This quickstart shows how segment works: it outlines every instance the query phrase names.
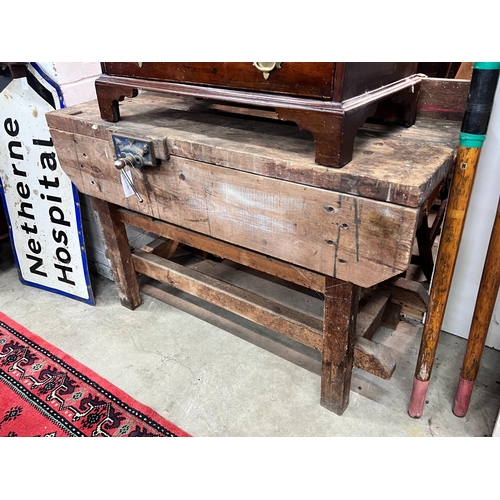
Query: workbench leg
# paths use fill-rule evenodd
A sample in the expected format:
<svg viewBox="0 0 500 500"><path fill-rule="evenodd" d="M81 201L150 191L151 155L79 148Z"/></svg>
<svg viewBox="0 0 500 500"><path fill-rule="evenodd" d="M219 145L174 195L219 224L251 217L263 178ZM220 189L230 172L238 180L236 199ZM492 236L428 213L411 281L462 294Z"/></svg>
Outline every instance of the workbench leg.
<svg viewBox="0 0 500 500"><path fill-rule="evenodd" d="M323 334L324 332L322 359L321 392L321 405L339 415L343 413L348 405L354 354L354 343L359 297L359 287L350 283L327 277L325 284L324 319Z"/></svg>
<svg viewBox="0 0 500 500"><path fill-rule="evenodd" d="M103 230L107 256L111 262L112 270L118 289L119 295L122 305L132 310L141 305L142 301L137 281L137 276L135 271L125 226L119 218L117 213L118 207L103 200L92 198L92 205L98 216Z"/></svg>

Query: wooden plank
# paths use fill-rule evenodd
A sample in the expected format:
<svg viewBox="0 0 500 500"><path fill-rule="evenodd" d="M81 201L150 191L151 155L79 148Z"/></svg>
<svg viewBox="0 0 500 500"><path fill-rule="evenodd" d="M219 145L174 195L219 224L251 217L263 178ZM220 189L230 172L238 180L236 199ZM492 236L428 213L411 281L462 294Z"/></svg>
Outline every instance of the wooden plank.
<svg viewBox="0 0 500 500"><path fill-rule="evenodd" d="M380 325L386 308L390 302L390 293L382 290L368 291L359 303L360 304L356 321L356 337L354 343L354 366L362 369L382 378L390 378L395 367L395 362L389 349L382 345L372 342L366 342L367 336L371 336ZM225 261L221 263L213 262L209 265L204 264L189 264L189 267L204 274L232 282L231 276L226 273L231 262ZM296 295L302 296L302 301L306 292L297 290L291 291L290 295L282 296L281 302L294 309L298 309ZM260 290L265 289L264 285L251 284L251 288L247 288L248 279L240 278L241 283L245 282L245 289L250 289L260 294ZM318 318L318 309L310 304L309 309L300 309L309 315ZM278 292L273 288L263 292L269 298L273 299ZM253 270L239 266L238 269L248 276ZM315 321L314 328L318 329L319 323ZM365 339L357 338L365 334ZM321 316L323 313L323 307L321 307Z"/></svg>
<svg viewBox="0 0 500 500"><path fill-rule="evenodd" d="M207 301L270 329L313 349L322 351L323 347L323 321L312 316L275 302L248 291L205 274L139 250L133 254L133 262L137 272ZM359 337L353 340L353 362L355 366L376 376L386 379L391 377L396 366L389 349L382 345ZM147 293L158 298L162 293L152 291L150 287L145 287Z"/></svg>
<svg viewBox="0 0 500 500"><path fill-rule="evenodd" d="M421 283L403 278L398 278L379 285L384 289L390 291L391 295L391 300L399 305L417 309L426 309L428 302L428 292Z"/></svg>
<svg viewBox="0 0 500 500"><path fill-rule="evenodd" d="M112 154L109 144L105 141L59 132L54 135L54 141L69 141L75 144L74 151L60 160L65 171L83 193L107 200L138 212L281 260L317 272L355 283L363 287L369 287L405 271L410 260L418 210L251 174L172 156L168 164L140 169L131 169L133 182L145 203L140 203L135 196L125 198L119 172L106 157Z"/></svg>
<svg viewBox="0 0 500 500"><path fill-rule="evenodd" d="M192 315L263 349L319 376L321 375L321 353L297 343L279 334L274 335L270 329L266 334L251 327L244 326L220 314L211 311L195 303L187 298L176 296L160 288L156 282L141 284L140 291L145 294ZM380 401L380 388L371 382L367 384L362 374L353 374L351 381L351 390L375 401ZM356 365L356 345L355 347L355 367ZM364 390L360 392L362 384Z"/></svg>
<svg viewBox="0 0 500 500"><path fill-rule="evenodd" d="M354 356L354 366L379 377L388 380L392 377L396 367L395 359L390 348L378 343L363 337L356 337L355 341Z"/></svg>
<svg viewBox="0 0 500 500"><path fill-rule="evenodd" d="M114 125L101 120L96 101L47 114L47 120L51 129L69 132L109 141L111 133L148 138L154 141L157 157L165 161L169 155L163 150L165 142L171 155L254 173L265 176L413 207L418 207L450 170L453 151L440 145L420 144L404 139L412 134L411 129L397 126L369 135L361 134L356 138L353 161L341 169L334 169L317 165L314 161L314 141L309 133L300 131L294 124L276 123L239 116L208 112L204 103L194 99L179 99L141 93L137 98L123 101L120 106L122 120ZM434 127L434 137L438 135Z"/></svg>
<svg viewBox="0 0 500 500"><path fill-rule="evenodd" d="M421 320L426 312L429 298L428 292L421 283L401 278L390 280L384 283L380 284L381 288L390 292L391 294L391 302L401 307L401 313L416 319Z"/></svg>
<svg viewBox="0 0 500 500"><path fill-rule="evenodd" d="M133 254L133 260L136 271L203 299L300 342L305 345L320 350L323 343L321 327L321 322L315 318L264 298L258 295L235 286L172 262L139 250Z"/></svg>
<svg viewBox="0 0 500 500"><path fill-rule="evenodd" d="M122 305L132 310L138 307L142 302L137 281L125 227L117 215L117 207L100 199L92 198L92 205L98 216L102 227L106 248L106 255L110 261L113 273Z"/></svg>
<svg viewBox="0 0 500 500"><path fill-rule="evenodd" d="M156 282L141 284L140 289L142 293L197 317L254 345L310 371L317 375L321 375L321 355L319 351L306 347L301 344L296 344L289 338L269 330L269 334L264 334L250 327L244 326L219 313L213 312L183 297L176 296L160 288Z"/></svg>
<svg viewBox="0 0 500 500"><path fill-rule="evenodd" d="M392 302L389 302L383 316L382 321L382 325L387 328L394 331L397 327L401 319L401 306L397 305Z"/></svg>
<svg viewBox="0 0 500 500"><path fill-rule="evenodd" d="M141 292L156 299L195 316L267 351L291 362L316 374L321 376L321 355L318 350L313 350L300 344L296 344L288 338L278 334L274 336L272 331L267 335L248 327L243 326L225 317L210 311L184 298L175 296L159 287L154 282L143 284L140 288ZM356 338L354 349L354 366L361 368L363 356L368 356L368 351L372 352L371 357L374 362L364 363L366 370L385 379L390 379L396 365L389 349L383 345ZM351 390L355 390L354 375L351 381ZM387 364L382 364L376 360L385 359ZM359 342L360 348L356 347Z"/></svg>
<svg viewBox="0 0 500 500"><path fill-rule="evenodd" d="M364 305L360 307L357 318L356 335L363 337L367 339L371 339L376 331L380 326L387 306L390 300L390 293L380 290L376 290L370 298Z"/></svg>
<svg viewBox="0 0 500 500"><path fill-rule="evenodd" d="M230 260L251 268L255 269L319 292L324 292L324 276L313 272L252 251L222 242L214 238L193 232L171 224L123 209L119 209L119 217L124 223L164 237L177 241L182 244L193 247Z"/></svg>
<svg viewBox="0 0 500 500"><path fill-rule="evenodd" d="M148 253L153 253L153 254L163 258L169 258L177 249L180 244L176 241L167 238L159 237L154 240L146 245L142 246L141 250Z"/></svg>

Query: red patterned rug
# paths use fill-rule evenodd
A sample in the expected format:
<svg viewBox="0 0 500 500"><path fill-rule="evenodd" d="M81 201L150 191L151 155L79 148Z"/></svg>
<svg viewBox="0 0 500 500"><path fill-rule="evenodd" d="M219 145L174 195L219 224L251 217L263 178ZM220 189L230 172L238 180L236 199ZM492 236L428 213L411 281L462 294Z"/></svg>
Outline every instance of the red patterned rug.
<svg viewBox="0 0 500 500"><path fill-rule="evenodd" d="M108 436L142 437L157 436L172 437L189 435L147 407L138 402L83 365L4 315L0 312L0 437L71 436Z"/></svg>

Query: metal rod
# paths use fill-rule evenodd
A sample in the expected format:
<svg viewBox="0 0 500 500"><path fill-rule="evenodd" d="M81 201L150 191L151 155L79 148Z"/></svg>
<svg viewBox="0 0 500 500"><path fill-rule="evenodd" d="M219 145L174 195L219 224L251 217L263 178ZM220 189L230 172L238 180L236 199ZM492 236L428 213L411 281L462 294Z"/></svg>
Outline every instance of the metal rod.
<svg viewBox="0 0 500 500"><path fill-rule="evenodd" d="M130 187L138 199L139 202L142 203L143 199L136 190L131 178L128 177L128 173L125 169L126 166L129 165L133 168L133 164L131 160L127 158L123 159L119 159L113 163L116 169L117 168L125 178Z"/></svg>
<svg viewBox="0 0 500 500"><path fill-rule="evenodd" d="M122 172L129 185L135 194L138 199L138 200L141 204L143 201L142 197L139 194L135 188L135 187L132 181L128 176L128 172L124 170Z"/></svg>

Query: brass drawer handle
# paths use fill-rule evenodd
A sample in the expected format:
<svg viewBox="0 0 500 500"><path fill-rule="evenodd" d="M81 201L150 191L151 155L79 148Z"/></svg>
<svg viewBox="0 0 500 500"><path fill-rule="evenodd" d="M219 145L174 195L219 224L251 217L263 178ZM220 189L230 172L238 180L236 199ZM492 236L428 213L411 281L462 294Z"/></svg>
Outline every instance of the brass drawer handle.
<svg viewBox="0 0 500 500"><path fill-rule="evenodd" d="M254 61L253 66L257 68L258 70L263 72L263 76L266 81L269 77L270 72L274 70L275 69L280 69L281 67L281 63L279 62L255 62Z"/></svg>

